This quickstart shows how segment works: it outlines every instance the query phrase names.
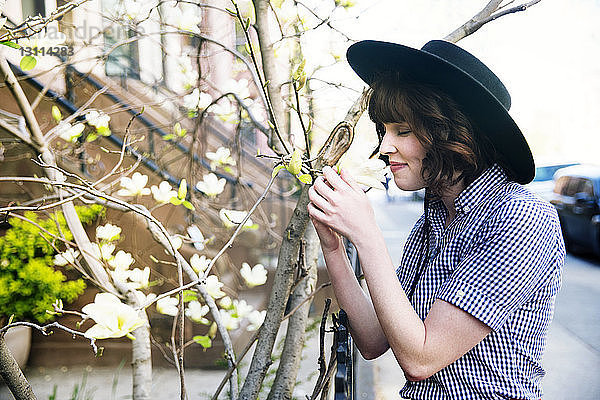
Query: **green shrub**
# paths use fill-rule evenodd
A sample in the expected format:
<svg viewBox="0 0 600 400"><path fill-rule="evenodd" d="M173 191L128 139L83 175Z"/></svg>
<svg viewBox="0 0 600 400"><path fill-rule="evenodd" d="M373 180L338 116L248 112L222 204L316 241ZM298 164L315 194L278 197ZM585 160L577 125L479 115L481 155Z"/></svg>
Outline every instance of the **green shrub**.
<svg viewBox="0 0 600 400"><path fill-rule="evenodd" d="M10 218L9 222L11 226L0 240L0 317L5 318L13 314L17 320L29 319L43 323L51 320L55 317L45 311L52 309L52 304L59 298L65 303L72 302L82 293L86 286L82 279L70 280L53 265L53 256L57 253L51 244L64 251L65 245L29 222L16 218ZM59 236L62 234L68 240L72 241L73 237L66 224L63 214L59 212L52 213L52 218L40 218L35 212L26 212L24 216L52 234ZM89 206L77 206L76 211L82 223L87 224L104 214L104 208L98 204Z"/></svg>

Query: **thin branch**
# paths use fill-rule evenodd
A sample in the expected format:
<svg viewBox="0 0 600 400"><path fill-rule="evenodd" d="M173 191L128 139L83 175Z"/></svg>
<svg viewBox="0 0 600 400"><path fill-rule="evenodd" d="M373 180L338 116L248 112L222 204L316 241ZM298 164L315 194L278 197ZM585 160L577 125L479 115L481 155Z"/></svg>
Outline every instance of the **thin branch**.
<svg viewBox="0 0 600 400"><path fill-rule="evenodd" d="M467 36L471 35L478 30L484 25L496 19L509 14L524 11L528 8L540 2L542 0L535 0L510 8L504 8L507 6L501 6L502 0L491 0L484 8L468 21L456 29L445 37L444 40L455 43Z"/></svg>

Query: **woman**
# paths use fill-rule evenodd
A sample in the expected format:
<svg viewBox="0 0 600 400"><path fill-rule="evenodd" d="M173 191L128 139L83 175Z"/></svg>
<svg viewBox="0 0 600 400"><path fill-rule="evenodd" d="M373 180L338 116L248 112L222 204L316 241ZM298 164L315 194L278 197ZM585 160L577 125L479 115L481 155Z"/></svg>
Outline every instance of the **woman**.
<svg viewBox="0 0 600 400"><path fill-rule="evenodd" d="M511 98L501 81L476 57L449 42L431 41L420 50L386 42L364 41L351 46L347 55L351 67L371 88L369 115L375 123L380 140L379 154L387 158L396 185L403 190L426 189L424 215L417 221L405 245L402 261L397 270L392 263L366 194L343 169L339 175L328 166L310 189L308 211L320 238L322 250L339 305L348 313L352 337L365 358L373 359L391 348L408 381L399 394L409 399L539 399L542 395L540 381L544 374L540 361L559 286L565 251L557 215L552 206L520 186L532 180L535 166L526 140L508 113ZM342 243L342 234L356 246L369 292L364 293L355 279Z"/></svg>

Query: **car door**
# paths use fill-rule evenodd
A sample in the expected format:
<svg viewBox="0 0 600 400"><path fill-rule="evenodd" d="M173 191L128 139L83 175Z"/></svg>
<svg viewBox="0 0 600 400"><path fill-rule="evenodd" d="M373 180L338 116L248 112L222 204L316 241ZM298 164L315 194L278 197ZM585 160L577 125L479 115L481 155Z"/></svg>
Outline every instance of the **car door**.
<svg viewBox="0 0 600 400"><path fill-rule="evenodd" d="M590 179L584 178L580 178L576 188L576 192L573 197L573 203L571 207L572 215L571 231L574 240L589 248L593 247L593 231L594 227L592 223L592 217L598 213L598 205L595 200L593 183Z"/></svg>
<svg viewBox="0 0 600 400"><path fill-rule="evenodd" d="M575 226L577 222L576 216L573 211L575 200L574 196L577 191L580 181L579 177L566 176L562 176L557 183L556 190L559 194L553 203L555 206L559 214L563 231L569 241L579 242L577 235L576 237L577 230Z"/></svg>

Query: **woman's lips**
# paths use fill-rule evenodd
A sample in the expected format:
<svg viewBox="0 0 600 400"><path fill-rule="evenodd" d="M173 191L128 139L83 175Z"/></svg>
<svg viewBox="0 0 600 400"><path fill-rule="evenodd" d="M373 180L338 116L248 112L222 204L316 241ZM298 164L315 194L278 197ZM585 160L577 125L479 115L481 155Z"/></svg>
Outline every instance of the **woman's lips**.
<svg viewBox="0 0 600 400"><path fill-rule="evenodd" d="M405 163L390 163L390 169L392 173L393 173L407 167L407 164Z"/></svg>

